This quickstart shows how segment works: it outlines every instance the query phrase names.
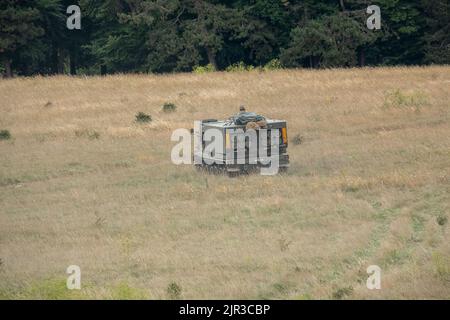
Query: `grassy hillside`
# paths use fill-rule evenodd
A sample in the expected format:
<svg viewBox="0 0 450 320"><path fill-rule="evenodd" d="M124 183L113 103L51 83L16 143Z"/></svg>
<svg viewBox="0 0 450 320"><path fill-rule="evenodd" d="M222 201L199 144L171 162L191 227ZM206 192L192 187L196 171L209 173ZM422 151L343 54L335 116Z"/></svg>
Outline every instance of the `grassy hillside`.
<svg viewBox="0 0 450 320"><path fill-rule="evenodd" d="M450 67L404 68L190 74L160 76L126 75L87 78L41 77L0 80L0 130L9 130L0 140L0 298L266 298L297 299L322 298L450 298ZM287 174L273 177L253 175L231 179L225 176L199 173L189 166L174 166L170 159L172 131L177 128L191 128L195 119L227 117L237 111L240 104L269 117L288 120L291 166ZM71 264L80 265L82 273L82 291L69 292L65 289L66 269ZM366 269L371 263L382 267L382 290L368 290ZM152 123L135 123L135 116L139 111L152 115ZM165 101L177 105L176 112L166 113L161 110Z"/></svg>

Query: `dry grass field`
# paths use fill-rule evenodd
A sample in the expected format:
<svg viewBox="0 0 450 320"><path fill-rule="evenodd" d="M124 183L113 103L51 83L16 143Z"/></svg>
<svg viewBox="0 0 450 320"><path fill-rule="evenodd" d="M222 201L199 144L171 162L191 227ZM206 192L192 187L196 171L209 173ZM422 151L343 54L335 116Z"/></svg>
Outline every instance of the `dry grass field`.
<svg viewBox="0 0 450 320"><path fill-rule="evenodd" d="M310 70L162 75L122 75L102 77L40 77L0 80L0 130L9 130L11 137L0 141L0 298L64 299L68 298L209 299L213 298L274 299L450 299L450 83L450 67ZM177 128L191 128L195 119L229 117L242 103L250 110L272 118L287 119L291 168L286 175L264 176L256 174L234 178L197 172L189 165L175 166L170 159L172 131ZM73 264L81 266L82 290L65 290L66 268ZM368 290L366 268L374 263L382 268L381 290ZM134 116L141 111L153 116L152 123L136 124ZM164 102L176 103L176 113L162 112Z"/></svg>

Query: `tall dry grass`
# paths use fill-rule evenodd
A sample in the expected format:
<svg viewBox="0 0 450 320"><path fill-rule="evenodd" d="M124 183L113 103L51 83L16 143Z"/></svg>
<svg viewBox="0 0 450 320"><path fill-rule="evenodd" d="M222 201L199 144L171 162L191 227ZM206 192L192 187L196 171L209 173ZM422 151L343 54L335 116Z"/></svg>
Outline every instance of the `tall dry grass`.
<svg viewBox="0 0 450 320"><path fill-rule="evenodd" d="M41 77L0 80L0 129L9 130L12 139L0 141L0 298L171 298L175 287L180 298L401 298L450 298L450 248L449 223L444 221L450 214L450 67L374 68L318 71L292 70L261 72L164 75L122 75L102 77ZM195 119L228 117L241 106L272 118L288 119L288 136L301 135L300 145L290 144L291 169L287 175L270 177L253 175L230 179L224 176L198 173L188 166L174 166L170 160L172 130L179 127L191 128ZM65 290L65 269L72 264L80 265L83 290L75 293ZM367 266L377 263L382 269L382 290L368 290L365 285ZM138 111L152 115L152 123L138 124L133 120ZM177 105L176 113L164 113L161 108L166 101Z"/></svg>

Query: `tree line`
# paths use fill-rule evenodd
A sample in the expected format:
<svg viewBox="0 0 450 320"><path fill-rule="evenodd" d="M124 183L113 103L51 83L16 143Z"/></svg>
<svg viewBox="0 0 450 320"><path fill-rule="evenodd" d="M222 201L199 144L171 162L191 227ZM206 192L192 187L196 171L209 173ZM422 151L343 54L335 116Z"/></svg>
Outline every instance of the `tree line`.
<svg viewBox="0 0 450 320"><path fill-rule="evenodd" d="M8 77L13 75L56 74L98 74L136 72L149 73L183 72L192 71L195 67L208 65L212 70L223 70L236 63L252 66L262 66L275 60L277 66L315 68L392 65L450 64L450 0L444 0L254 0L68 0L1 0L0 5L0 73ZM370 30L366 24L368 17L366 10L369 5L378 5L381 10L381 30ZM66 22L69 16L66 11L69 5L79 5L81 12L81 29L68 30Z"/></svg>

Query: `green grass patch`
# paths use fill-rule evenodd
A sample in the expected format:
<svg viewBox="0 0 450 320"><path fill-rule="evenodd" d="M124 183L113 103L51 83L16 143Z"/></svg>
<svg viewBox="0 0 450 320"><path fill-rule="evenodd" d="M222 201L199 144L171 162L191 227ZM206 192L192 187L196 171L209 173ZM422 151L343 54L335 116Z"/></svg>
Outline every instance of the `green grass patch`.
<svg viewBox="0 0 450 320"><path fill-rule="evenodd" d="M395 250L388 251L385 255L382 260L381 265L385 267L396 265L400 265L407 261L410 257L410 255L407 251L394 249Z"/></svg>
<svg viewBox="0 0 450 320"><path fill-rule="evenodd" d="M404 92L399 89L394 90L386 92L385 96L384 105L382 105L386 108L399 108L412 107L419 111L421 107L425 106L429 104L428 98L426 94L422 92L412 92L408 93Z"/></svg>
<svg viewBox="0 0 450 320"><path fill-rule="evenodd" d="M433 265L434 265L437 275L441 280L445 281L450 282L450 256L447 256L437 252L434 252L432 256Z"/></svg>
<svg viewBox="0 0 450 320"><path fill-rule="evenodd" d="M150 299L148 295L144 290L137 288L132 287L125 282L121 282L111 289L111 295L114 300L143 300Z"/></svg>

